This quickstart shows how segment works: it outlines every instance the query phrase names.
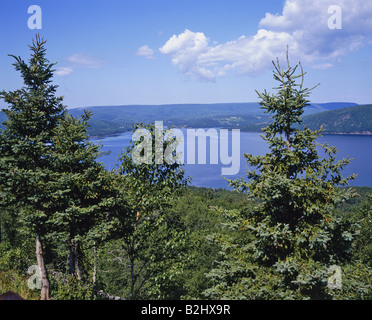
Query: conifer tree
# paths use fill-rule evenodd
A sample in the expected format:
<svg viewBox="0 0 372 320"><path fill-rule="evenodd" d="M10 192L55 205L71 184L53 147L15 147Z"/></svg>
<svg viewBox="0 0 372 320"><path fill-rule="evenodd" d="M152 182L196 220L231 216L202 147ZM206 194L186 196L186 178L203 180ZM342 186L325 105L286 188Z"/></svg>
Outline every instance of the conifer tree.
<svg viewBox="0 0 372 320"><path fill-rule="evenodd" d="M54 200L55 213L51 222L54 227L56 237L68 243L70 254L70 274L79 280L83 278L82 262L84 245L90 247L103 241L109 234L115 223L115 209L119 198L115 184L115 173L106 171L102 163L98 162L99 157L103 154L100 150L100 145L90 141L87 129L91 113L85 112L83 116L79 119L67 114L55 129L53 137L53 149L51 155L53 169L56 174L55 179Z"/></svg>
<svg viewBox="0 0 372 320"><path fill-rule="evenodd" d="M3 110L7 117L0 135L0 180L2 201L8 203L16 203L21 219L36 238L36 255L41 274L41 299L50 299L48 274L45 266L43 250L43 242L49 231L49 225L48 221L52 212L49 192L53 187L52 180L53 172L50 167L50 157L52 145L51 139L53 131L63 117L65 108L62 103L62 97L55 97L57 86L52 84L53 70L54 64L50 63L46 57L45 41L37 35L29 47L32 52L28 64L18 56L11 55L15 60L14 66L16 71L20 72L24 85L21 89L9 92L1 91L0 96L9 107Z"/></svg>
<svg viewBox="0 0 372 320"><path fill-rule="evenodd" d="M338 187L347 185L350 179L354 179L354 175L343 179L341 171L350 162L348 158L336 162L336 148L316 141L323 129L312 131L306 127L302 130L298 129L304 109L309 103L308 97L312 89L303 88L304 74L301 64L291 68L287 58L287 69L281 68L278 60L274 63L274 78L279 84L274 95L267 92L259 93L261 107L272 116L272 122L263 131L262 137L267 143L270 150L268 154L256 156L248 154L244 155L249 165L254 168L247 173L248 180L240 179L229 182L232 186L247 193L256 204L254 210L224 211L233 231L240 230L236 236L219 239L223 245L225 260L221 262L221 267L213 271L210 276L216 280L216 286L206 292L210 297L271 298L325 298L330 296L327 290L327 273L331 265L342 265L350 259L353 236L353 230L349 224L343 221L335 215L335 205L351 197L353 192ZM320 157L319 148L324 150L325 158Z"/></svg>

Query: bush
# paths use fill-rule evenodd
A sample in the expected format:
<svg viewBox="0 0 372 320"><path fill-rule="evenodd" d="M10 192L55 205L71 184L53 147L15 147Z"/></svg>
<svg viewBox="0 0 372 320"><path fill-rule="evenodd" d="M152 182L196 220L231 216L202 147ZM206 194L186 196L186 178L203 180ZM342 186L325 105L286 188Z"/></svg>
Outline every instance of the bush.
<svg viewBox="0 0 372 320"><path fill-rule="evenodd" d="M56 279L51 279L51 284L52 300L94 300L96 299L93 285L91 283L79 280L74 276L66 276L60 277Z"/></svg>
<svg viewBox="0 0 372 320"><path fill-rule="evenodd" d="M1 242L0 245L0 270L5 271L11 270L13 269L18 270L22 272L26 271L28 267L28 261L24 258L28 255L22 250L22 248L17 247L13 247L10 243L6 242Z"/></svg>
<svg viewBox="0 0 372 320"><path fill-rule="evenodd" d="M0 294L4 293L8 291L12 291L16 293L26 300L38 300L40 295L39 290L33 290L29 289L27 282L27 276L22 274L16 270L8 270L6 271L0 271Z"/></svg>

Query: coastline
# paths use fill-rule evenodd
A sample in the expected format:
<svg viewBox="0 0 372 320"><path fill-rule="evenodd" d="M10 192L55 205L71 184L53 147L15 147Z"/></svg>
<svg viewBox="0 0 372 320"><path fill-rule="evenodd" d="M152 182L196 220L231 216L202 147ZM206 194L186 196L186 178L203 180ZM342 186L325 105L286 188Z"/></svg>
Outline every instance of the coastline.
<svg viewBox="0 0 372 320"><path fill-rule="evenodd" d="M368 131L364 132L349 132L351 133L343 132L322 132L322 135L339 135L368 136L372 136L372 131ZM124 130L126 131L122 131L109 134L101 135L88 135L93 139L97 139L111 137L119 136L120 135L132 131L130 130ZM258 133L262 133L262 131L250 130L244 130L240 129L240 131L243 132ZM230 130L234 129L238 129L240 128L232 128L222 127L219 129L226 129ZM191 129L195 127L192 127L184 126L183 129ZM205 129L209 129L207 126Z"/></svg>

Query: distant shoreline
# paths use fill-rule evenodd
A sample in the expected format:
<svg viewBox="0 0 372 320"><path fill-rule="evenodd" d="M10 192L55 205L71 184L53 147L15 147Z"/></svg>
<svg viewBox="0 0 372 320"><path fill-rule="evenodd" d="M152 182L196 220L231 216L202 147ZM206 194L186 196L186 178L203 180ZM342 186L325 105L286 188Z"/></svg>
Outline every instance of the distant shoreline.
<svg viewBox="0 0 372 320"><path fill-rule="evenodd" d="M322 135L339 135L366 136L372 136L372 132L368 131L369 132L364 132L344 133L343 132L337 133L333 133L323 132ZM131 130L128 130L124 131L110 134L100 135L90 135L90 138L96 139L103 138L111 137L115 137L128 132L131 132ZM240 129L241 132L254 133L263 133L262 131L258 131L242 130ZM196 129L198 128L188 127L182 127L182 129ZM236 128L226 128L222 127L219 129L229 129L227 130L238 129ZM212 129L210 128L203 128L206 129Z"/></svg>

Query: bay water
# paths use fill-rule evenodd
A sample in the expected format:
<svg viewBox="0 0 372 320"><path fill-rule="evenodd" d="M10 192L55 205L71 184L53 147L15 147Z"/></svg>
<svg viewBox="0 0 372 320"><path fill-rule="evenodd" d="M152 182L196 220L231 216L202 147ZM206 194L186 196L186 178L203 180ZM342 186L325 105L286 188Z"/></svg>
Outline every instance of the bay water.
<svg viewBox="0 0 372 320"><path fill-rule="evenodd" d="M350 182L349 186L365 186L372 187L372 135L324 135L316 140L320 143L326 142L331 146L335 146L339 151L336 157L338 160L348 157L353 159L350 164L346 166L342 172L344 177L354 173L358 175L357 179ZM199 187L230 189L227 182L222 176L221 169L230 167L218 161L218 164L211 164L209 157L209 149L210 145L207 141L207 160L205 164L198 163L198 161L194 164L185 164L186 175L192 178L191 185ZM240 138L233 144L231 130L229 130L229 152L231 156L232 147L236 147L238 142L240 157L240 171L235 175L225 177L229 179L235 179L240 177L244 177L248 168L243 154L247 153L255 155L262 155L269 151L267 144L261 137L261 133L251 132L240 132ZM92 142L97 143L101 143L102 151L106 152L110 151L110 154L102 156L98 161L102 162L108 170L117 169L119 162L118 160L120 155L129 144L132 137L132 132L126 132L118 135L101 138L92 138ZM186 133L186 129L181 129L182 132ZM198 140L196 138L196 149Z"/></svg>

